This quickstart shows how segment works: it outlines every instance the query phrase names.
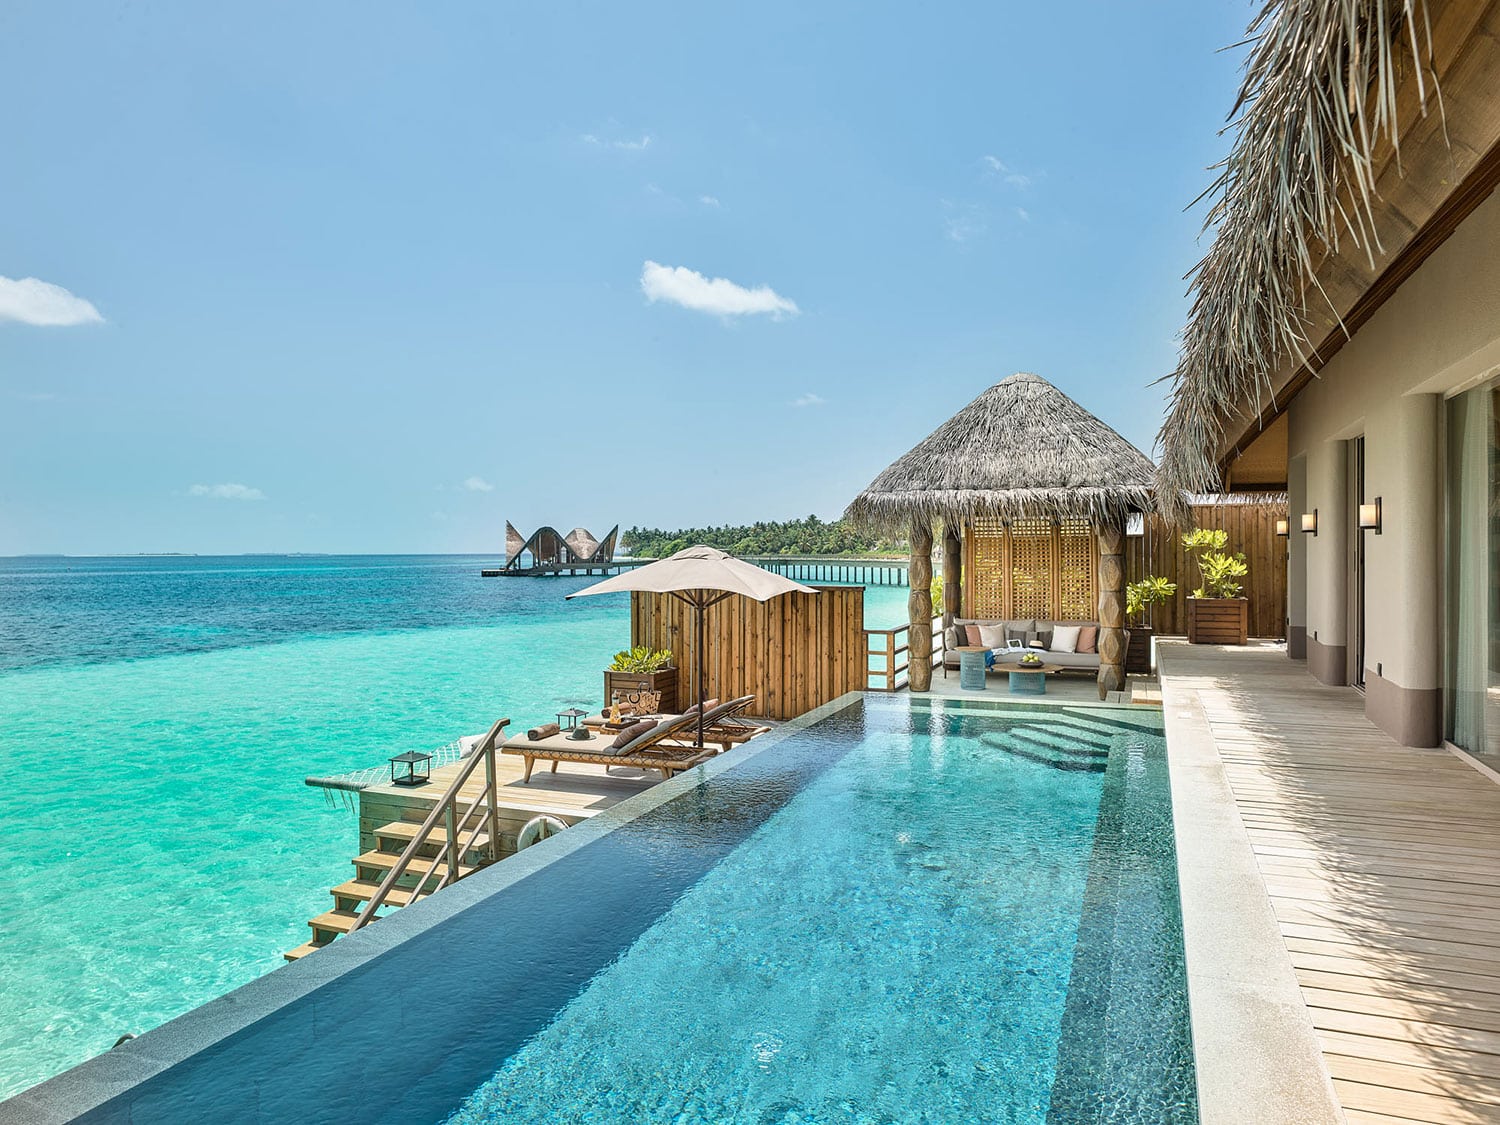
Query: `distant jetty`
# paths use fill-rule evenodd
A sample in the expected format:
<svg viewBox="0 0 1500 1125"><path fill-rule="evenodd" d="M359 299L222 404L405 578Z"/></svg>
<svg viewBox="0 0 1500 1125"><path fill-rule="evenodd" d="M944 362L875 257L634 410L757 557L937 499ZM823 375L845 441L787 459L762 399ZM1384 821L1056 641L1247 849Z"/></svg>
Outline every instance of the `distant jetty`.
<svg viewBox="0 0 1500 1125"><path fill-rule="evenodd" d="M526 577L610 573L621 565L614 558L619 529L617 524L603 539L595 538L587 529L576 527L564 536L549 526L544 526L526 538L507 519L506 526L506 561L502 568L481 570L483 577L519 576Z"/></svg>
<svg viewBox="0 0 1500 1125"><path fill-rule="evenodd" d="M543 527L526 539L507 521L507 558L503 567L481 569L482 577L549 577L569 575L607 575L656 561L652 558L615 557L618 524L603 540L596 540L586 529L576 528L564 537L551 527ZM803 581L876 585L906 585L909 561L902 556L870 557L798 555L746 555L738 557L775 573Z"/></svg>

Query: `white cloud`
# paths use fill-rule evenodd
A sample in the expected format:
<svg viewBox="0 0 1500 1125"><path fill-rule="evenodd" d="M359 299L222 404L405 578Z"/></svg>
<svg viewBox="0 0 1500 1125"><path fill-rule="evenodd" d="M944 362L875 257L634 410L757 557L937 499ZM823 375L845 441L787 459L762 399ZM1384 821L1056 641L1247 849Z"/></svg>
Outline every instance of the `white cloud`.
<svg viewBox="0 0 1500 1125"><path fill-rule="evenodd" d="M267 499L262 490L237 483L224 483L212 485L193 484L188 491L190 496L222 500L234 500L255 501Z"/></svg>
<svg viewBox="0 0 1500 1125"><path fill-rule="evenodd" d="M1034 181L1035 177L1015 170L993 155L985 155L981 160L988 174L999 179L1005 183L1018 188L1028 188Z"/></svg>
<svg viewBox="0 0 1500 1125"><path fill-rule="evenodd" d="M946 215L943 221L945 236L951 241L962 245L982 236L988 231L988 216L983 208L974 204L957 204L948 200L943 200L942 205Z"/></svg>
<svg viewBox="0 0 1500 1125"><path fill-rule="evenodd" d="M706 206L717 208L721 206L720 200L712 195L704 194L699 196L699 202Z"/></svg>
<svg viewBox="0 0 1500 1125"><path fill-rule="evenodd" d="M15 321L35 326L60 327L102 322L103 318L92 303L71 293L65 288L30 277L16 280L0 276L0 321Z"/></svg>
<svg viewBox="0 0 1500 1125"><path fill-rule="evenodd" d="M473 492L490 492L494 490L495 486L483 478L478 476L472 476L463 481L463 487L467 490Z"/></svg>
<svg viewBox="0 0 1500 1125"><path fill-rule="evenodd" d="M1024 208L1017 207L1015 210L1016 215L1021 221L1029 223L1031 219L1030 213Z"/></svg>
<svg viewBox="0 0 1500 1125"><path fill-rule="evenodd" d="M620 139L614 140L606 140L594 134L582 134L580 138L583 142L594 147L629 152L638 152L646 150L652 144L652 137L648 134L643 134L639 140Z"/></svg>
<svg viewBox="0 0 1500 1125"><path fill-rule="evenodd" d="M804 394L793 400L792 405L799 408L823 405L826 400L817 394L809 392Z"/></svg>
<svg viewBox="0 0 1500 1125"><path fill-rule="evenodd" d="M692 310L725 316L768 314L778 320L784 315L797 315L800 311L795 302L778 294L768 286L746 288L724 278L709 278L689 268L665 266L649 260L644 263L640 281L641 289L651 302L666 301Z"/></svg>

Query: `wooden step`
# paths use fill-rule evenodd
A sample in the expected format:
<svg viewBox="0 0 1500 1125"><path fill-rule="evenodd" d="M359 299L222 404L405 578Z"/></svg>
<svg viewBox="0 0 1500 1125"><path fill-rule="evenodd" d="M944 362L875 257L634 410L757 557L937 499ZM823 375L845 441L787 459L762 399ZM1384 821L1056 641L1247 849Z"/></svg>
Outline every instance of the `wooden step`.
<svg viewBox="0 0 1500 1125"><path fill-rule="evenodd" d="M377 841L390 841L399 842L402 850L415 838L421 825L411 821L396 821L373 830ZM436 847L442 846L446 841L445 829L440 825L435 827L426 842ZM472 844L468 845L471 849L482 849L489 845L489 837L487 831L479 831ZM467 830L459 834L461 839L466 839L468 834Z"/></svg>
<svg viewBox="0 0 1500 1125"><path fill-rule="evenodd" d="M309 941L284 954L284 959L290 962L298 960L310 953L324 946L312 941Z"/></svg>
<svg viewBox="0 0 1500 1125"><path fill-rule="evenodd" d="M359 916L357 912L340 910L331 910L311 919L308 924L314 931L315 935L320 931L337 934L346 934L350 932Z"/></svg>
<svg viewBox="0 0 1500 1125"><path fill-rule="evenodd" d="M399 854L377 850L364 853L351 861L356 868L374 868L387 871L393 869L399 858ZM414 861L408 872L414 877L426 869L426 862ZM461 878L473 873L478 867L460 864L457 870ZM430 881L434 881L441 876L447 865L446 861L434 871Z"/></svg>
<svg viewBox="0 0 1500 1125"><path fill-rule="evenodd" d="M350 900L358 902L368 902L381 884L377 880L353 879L332 888L330 892L337 904L339 900ZM395 907L401 907L409 904L415 892L411 888L393 887L386 893L385 904Z"/></svg>

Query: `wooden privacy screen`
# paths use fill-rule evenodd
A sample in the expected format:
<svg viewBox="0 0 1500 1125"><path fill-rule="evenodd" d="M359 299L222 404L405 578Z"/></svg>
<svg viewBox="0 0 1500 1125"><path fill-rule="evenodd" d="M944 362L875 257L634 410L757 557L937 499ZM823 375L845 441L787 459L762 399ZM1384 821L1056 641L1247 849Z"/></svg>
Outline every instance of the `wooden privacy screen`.
<svg viewBox="0 0 1500 1125"><path fill-rule="evenodd" d="M863 587L816 586L817 595L792 593L760 603L735 594L705 612L706 690L709 697L725 700L749 694L757 696L752 715L788 720L850 691L866 689L867 661L863 614ZM667 594L637 593L631 594L631 644L672 650L678 671L679 705L695 701L697 670L695 610Z"/></svg>
<svg viewBox="0 0 1500 1125"><path fill-rule="evenodd" d="M1248 598L1249 636L1276 639L1286 636L1287 604L1287 572L1286 539L1275 536L1275 520L1287 517L1287 505L1215 504L1192 507L1193 527L1221 529L1228 533L1227 552L1243 552L1249 570L1242 593ZM1201 580L1195 559L1181 547L1181 535L1154 517L1145 518L1143 536L1126 536L1126 582L1134 582L1149 574L1165 577L1178 584L1175 598L1149 608L1143 619L1159 634L1185 634L1188 596Z"/></svg>
<svg viewBox="0 0 1500 1125"><path fill-rule="evenodd" d="M1094 620L1097 614L1097 543L1090 523L1084 520L1066 520L1058 524L1048 520L1020 520L1007 522L981 518L965 528L963 570L965 581L962 616L984 619Z"/></svg>

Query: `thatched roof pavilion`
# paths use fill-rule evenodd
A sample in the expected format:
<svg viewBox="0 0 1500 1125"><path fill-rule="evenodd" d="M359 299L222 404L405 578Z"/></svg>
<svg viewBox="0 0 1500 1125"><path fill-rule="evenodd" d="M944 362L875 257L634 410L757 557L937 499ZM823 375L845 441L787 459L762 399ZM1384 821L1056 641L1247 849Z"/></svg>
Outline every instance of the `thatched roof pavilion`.
<svg viewBox="0 0 1500 1125"><path fill-rule="evenodd" d="M960 525L979 516L1004 520L1082 518L1092 522L1119 521L1150 506L1155 468L1147 456L1078 403L1035 374L1018 372L989 388L886 469L850 504L845 517L866 526L904 533L914 519Z"/></svg>
<svg viewBox="0 0 1500 1125"><path fill-rule="evenodd" d="M1031 566L1029 590L1046 589L1051 617L1091 619L1097 591L1101 697L1124 686L1123 536L1127 515L1152 507L1154 466L1147 457L1107 425L1038 375L1018 372L988 389L881 473L849 506L845 517L863 526L911 537L909 679L912 691L928 690L931 675L930 586L933 524L943 523L944 624L960 612L964 589L975 590L975 568L1004 569L987 583L988 590L1003 590L1004 616L1028 616L1010 596L1022 539ZM975 547L987 535L988 549Z"/></svg>

